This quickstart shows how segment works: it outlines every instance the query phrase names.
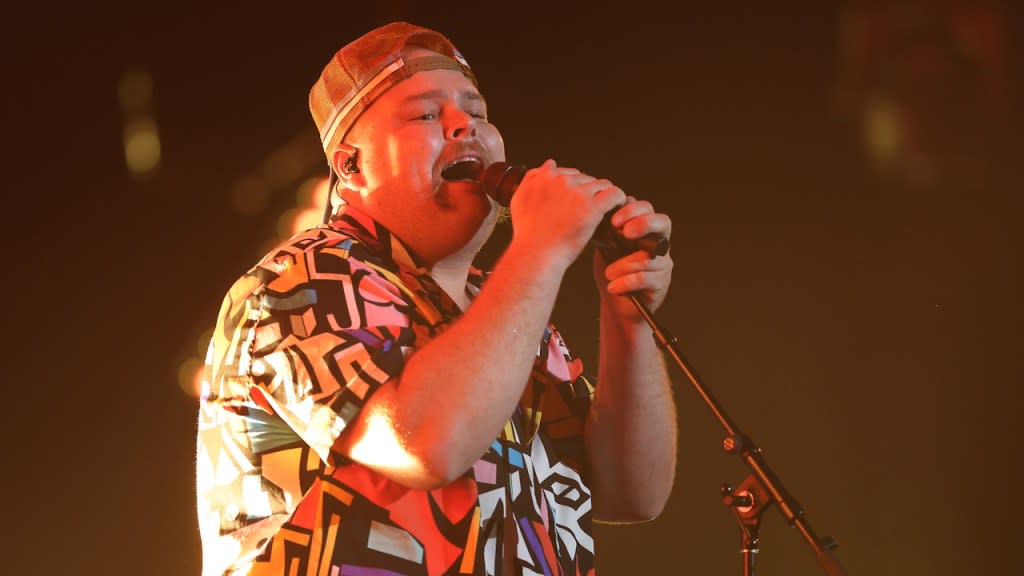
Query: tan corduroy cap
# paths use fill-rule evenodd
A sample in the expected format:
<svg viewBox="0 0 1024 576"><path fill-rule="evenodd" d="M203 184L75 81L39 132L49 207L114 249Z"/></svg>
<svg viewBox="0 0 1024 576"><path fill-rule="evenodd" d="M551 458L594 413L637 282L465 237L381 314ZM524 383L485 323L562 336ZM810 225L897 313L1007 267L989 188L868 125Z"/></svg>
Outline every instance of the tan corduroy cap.
<svg viewBox="0 0 1024 576"><path fill-rule="evenodd" d="M394 22L368 32L340 49L327 64L310 92L309 100L311 113L319 132L325 153L329 153L342 140L361 113L378 97L390 87L418 71L436 69L451 69L461 71L476 85L476 80L466 61L451 42L443 35L435 31L404 22ZM439 54L407 60L402 57L401 51L404 46L420 46Z"/></svg>

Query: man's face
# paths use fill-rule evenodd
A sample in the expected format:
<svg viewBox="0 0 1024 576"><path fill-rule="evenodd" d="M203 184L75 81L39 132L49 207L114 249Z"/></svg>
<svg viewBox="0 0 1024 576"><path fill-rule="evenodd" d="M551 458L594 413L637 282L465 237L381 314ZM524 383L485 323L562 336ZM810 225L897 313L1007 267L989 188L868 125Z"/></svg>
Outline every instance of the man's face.
<svg viewBox="0 0 1024 576"><path fill-rule="evenodd" d="M487 121L486 103L470 80L456 70L438 69L419 72L393 86L373 103L356 122L345 141L358 149L359 178L345 198L382 223L431 264L468 247L475 251L491 232L497 208L472 179L474 170L449 170L460 160L470 160L461 166L477 169L504 158L504 146L499 131ZM418 50L408 56L420 55Z"/></svg>

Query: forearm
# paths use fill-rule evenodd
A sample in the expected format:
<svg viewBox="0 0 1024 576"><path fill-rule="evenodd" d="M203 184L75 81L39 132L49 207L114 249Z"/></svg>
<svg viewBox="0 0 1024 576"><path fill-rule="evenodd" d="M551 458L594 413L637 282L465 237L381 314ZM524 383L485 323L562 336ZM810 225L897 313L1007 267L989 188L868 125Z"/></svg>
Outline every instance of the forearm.
<svg viewBox="0 0 1024 576"><path fill-rule="evenodd" d="M595 517L606 520L646 520L658 515L669 495L674 481L677 431L675 407L663 357L648 326L641 322L624 321L613 312L609 303L611 295L602 300L600 360L596 393L587 424L585 440L594 475Z"/></svg>
<svg viewBox="0 0 1024 576"><path fill-rule="evenodd" d="M537 254L512 244L498 263L480 294L463 316L433 340L411 356L392 394L393 424L408 448L428 469L427 473L439 484L453 479L470 467L493 441L509 418L527 382L540 339L553 307L565 268L558 262L547 263L539 259Z"/></svg>

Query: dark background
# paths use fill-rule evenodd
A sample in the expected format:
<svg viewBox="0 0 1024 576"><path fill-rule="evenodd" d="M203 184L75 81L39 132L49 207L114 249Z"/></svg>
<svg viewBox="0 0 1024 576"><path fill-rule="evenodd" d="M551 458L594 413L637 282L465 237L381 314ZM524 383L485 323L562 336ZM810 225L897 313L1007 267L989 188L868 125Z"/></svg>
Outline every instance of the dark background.
<svg viewBox="0 0 1024 576"><path fill-rule="evenodd" d="M840 541L839 555L852 575L1017 573L1022 385L1020 106L1022 63L1018 3L986 2L722 2L701 4L392 2L31 5L29 17L8 18L4 37L5 243L4 303L9 311L5 388L5 574L197 574L201 568L193 489L195 398L184 392L225 289L259 257L304 180L324 173L307 107L307 91L335 49L378 24L401 18L447 32L472 63L512 158L533 165L548 157L612 180L673 216L676 272L671 298L657 315L679 337L684 353L740 426L757 440L817 531ZM740 570L736 524L717 496L719 483L742 481L746 470L718 448L723 432L676 370L682 442L675 491L661 519L642 526L597 529L601 574L737 574ZM118 104L118 84L126 73L150 76L153 98L145 111L158 125L162 151L159 168L141 177L126 169L122 134L131 114ZM586 361L595 351L596 302L587 265L576 266L563 287L556 319ZM762 527L761 575L819 574L806 543L770 509ZM266 200L235 207L239 182L262 182ZM878 154L864 131L883 139L896 125L903 137Z"/></svg>

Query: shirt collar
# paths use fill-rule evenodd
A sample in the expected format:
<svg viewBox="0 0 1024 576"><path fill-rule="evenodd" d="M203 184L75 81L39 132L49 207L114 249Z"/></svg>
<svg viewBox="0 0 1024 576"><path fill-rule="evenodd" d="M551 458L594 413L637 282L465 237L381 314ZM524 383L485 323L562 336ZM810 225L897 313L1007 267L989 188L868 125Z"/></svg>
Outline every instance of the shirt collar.
<svg viewBox="0 0 1024 576"><path fill-rule="evenodd" d="M418 274L430 275L421 258L385 227L363 211L349 205L343 205L331 220L328 225L333 229L349 236L368 247L385 262L393 262L397 268L414 271ZM475 267L470 267L468 282L478 288L485 277L484 273Z"/></svg>
<svg viewBox="0 0 1024 576"><path fill-rule="evenodd" d="M365 213L356 208L346 205L331 219L329 226L333 229L352 237L359 242L365 245L384 260L392 262L400 268L415 270L424 273L428 273L422 264L422 260L397 237L381 224Z"/></svg>

